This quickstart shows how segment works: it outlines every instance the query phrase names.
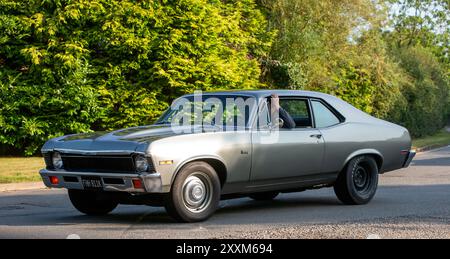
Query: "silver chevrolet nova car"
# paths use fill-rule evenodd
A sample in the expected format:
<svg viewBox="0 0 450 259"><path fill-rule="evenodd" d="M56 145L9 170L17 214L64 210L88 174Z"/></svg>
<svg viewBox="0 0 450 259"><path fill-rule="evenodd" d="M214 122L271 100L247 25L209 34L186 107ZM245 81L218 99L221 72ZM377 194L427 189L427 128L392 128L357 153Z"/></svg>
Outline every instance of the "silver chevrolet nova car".
<svg viewBox="0 0 450 259"><path fill-rule="evenodd" d="M337 196L344 204L357 205L369 203L375 195L378 184L378 175L409 166L416 152L411 149L411 140L408 130L402 127L370 116L338 98L317 92L276 90L278 91L248 91L208 93L187 95L175 100L173 104L154 125L104 132L70 135L49 140L42 149L47 168L41 170L40 174L46 186L52 188L67 188L70 200L76 209L88 215L104 215L115 209L118 204L133 204L157 206L165 206L169 214L180 222L193 222L205 220L215 212L221 199L249 197L255 200L272 200L280 193L296 192L325 187L333 187ZM283 121L272 119L271 97L274 93L279 96L279 104L295 121L295 128L283 128ZM188 113L186 107L200 112L200 118Z"/></svg>

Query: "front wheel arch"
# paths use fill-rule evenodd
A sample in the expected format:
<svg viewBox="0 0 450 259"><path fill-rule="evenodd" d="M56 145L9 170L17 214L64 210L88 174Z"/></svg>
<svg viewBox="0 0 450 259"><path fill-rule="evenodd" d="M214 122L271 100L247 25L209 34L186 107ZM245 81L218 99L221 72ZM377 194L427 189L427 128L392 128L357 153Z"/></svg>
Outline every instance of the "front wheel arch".
<svg viewBox="0 0 450 259"><path fill-rule="evenodd" d="M205 156L203 157L197 157L189 159L183 162L178 166L173 175L171 181L171 185L169 186L172 186L176 177L183 168L191 163L196 162L204 162L211 166L216 172L219 178L222 189L225 184L228 177L228 171L226 166L224 162L220 159L216 157L209 156Z"/></svg>

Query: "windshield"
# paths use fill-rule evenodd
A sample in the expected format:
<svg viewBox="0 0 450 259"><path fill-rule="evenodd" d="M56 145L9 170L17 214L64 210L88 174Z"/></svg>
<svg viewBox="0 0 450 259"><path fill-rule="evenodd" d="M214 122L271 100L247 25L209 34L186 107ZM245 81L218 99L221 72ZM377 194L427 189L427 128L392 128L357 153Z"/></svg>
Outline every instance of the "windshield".
<svg viewBox="0 0 450 259"><path fill-rule="evenodd" d="M249 123L250 114L256 105L256 98L249 96L225 95L194 95L190 96L182 97L174 101L170 108L166 111L156 123L157 124L169 124L178 126L207 125L218 126L223 127L227 126L236 127L247 127Z"/></svg>

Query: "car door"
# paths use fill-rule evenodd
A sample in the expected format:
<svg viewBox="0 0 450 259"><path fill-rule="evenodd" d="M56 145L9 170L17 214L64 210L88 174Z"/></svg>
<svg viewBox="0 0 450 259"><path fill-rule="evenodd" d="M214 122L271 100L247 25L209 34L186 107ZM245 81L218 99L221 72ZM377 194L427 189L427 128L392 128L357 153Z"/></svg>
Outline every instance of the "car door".
<svg viewBox="0 0 450 259"><path fill-rule="evenodd" d="M324 161L327 161L323 165L321 169L322 172L336 172L342 169L342 166L346 159L361 143L356 142L353 134L356 134L354 126L344 123L346 119L330 105L324 101L319 99L311 99L310 102L314 117L315 127L321 132L323 140L325 141L325 148Z"/></svg>
<svg viewBox="0 0 450 259"><path fill-rule="evenodd" d="M275 129L271 127L269 101L265 100L259 109L257 124L252 132L252 158L251 181L277 179L299 177L319 173L323 161L324 149L324 142L319 130L313 128L313 119L310 104L308 98L286 98L280 97L280 106L286 110L296 122L296 128L290 129Z"/></svg>

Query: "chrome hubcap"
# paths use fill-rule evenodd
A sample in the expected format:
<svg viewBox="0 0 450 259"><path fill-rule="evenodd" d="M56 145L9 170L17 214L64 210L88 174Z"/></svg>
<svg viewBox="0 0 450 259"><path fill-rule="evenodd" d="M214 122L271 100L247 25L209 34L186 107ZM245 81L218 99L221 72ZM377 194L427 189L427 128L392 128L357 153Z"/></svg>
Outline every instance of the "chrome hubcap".
<svg viewBox="0 0 450 259"><path fill-rule="evenodd" d="M200 172L196 172L191 175L184 181L183 186L183 199L185 207L192 212L199 213L206 209L209 204L211 200L212 184L209 178L206 174Z"/></svg>

